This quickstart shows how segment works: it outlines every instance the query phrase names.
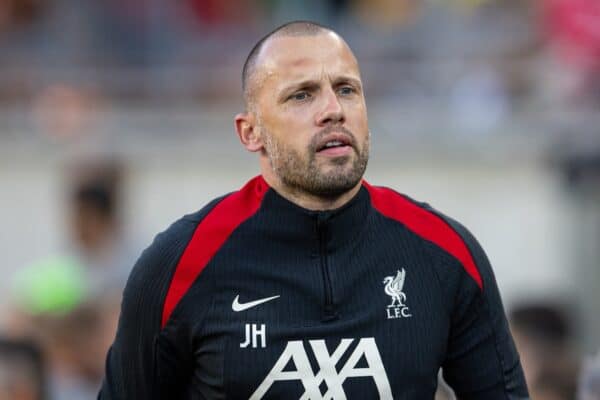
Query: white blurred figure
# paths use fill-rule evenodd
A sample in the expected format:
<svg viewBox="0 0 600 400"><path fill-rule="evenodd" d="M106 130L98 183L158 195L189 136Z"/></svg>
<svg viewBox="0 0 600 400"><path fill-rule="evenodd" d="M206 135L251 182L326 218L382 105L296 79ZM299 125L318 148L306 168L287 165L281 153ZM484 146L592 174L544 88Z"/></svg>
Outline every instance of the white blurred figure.
<svg viewBox="0 0 600 400"><path fill-rule="evenodd" d="M451 91L451 111L462 129L468 133L475 134L483 134L490 131L506 119L510 111L510 105L507 90L501 76L491 67L481 67L475 70L471 70L457 81Z"/></svg>
<svg viewBox="0 0 600 400"><path fill-rule="evenodd" d="M70 251L86 269L88 287L93 297L111 290L119 295L124 286L132 264L135 259L135 255L123 234L121 216L121 191L122 169L118 163L107 161L77 163L71 168L75 173L70 193L68 208L71 238Z"/></svg>
<svg viewBox="0 0 600 400"><path fill-rule="evenodd" d="M585 360L583 365L578 384L577 400L600 400L600 350L596 355Z"/></svg>

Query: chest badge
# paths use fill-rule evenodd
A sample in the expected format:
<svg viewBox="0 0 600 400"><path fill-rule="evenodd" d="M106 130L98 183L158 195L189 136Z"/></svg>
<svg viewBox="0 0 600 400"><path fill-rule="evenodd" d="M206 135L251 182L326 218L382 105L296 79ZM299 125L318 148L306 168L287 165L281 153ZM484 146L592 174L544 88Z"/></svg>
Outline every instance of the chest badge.
<svg viewBox="0 0 600 400"><path fill-rule="evenodd" d="M407 318L411 317L409 308L406 304L407 297L403 290L403 288L406 276L406 272L404 268L401 271L397 269L397 274L395 275L385 277L383 281L385 293L391 297L391 304L388 305L386 309L387 319Z"/></svg>

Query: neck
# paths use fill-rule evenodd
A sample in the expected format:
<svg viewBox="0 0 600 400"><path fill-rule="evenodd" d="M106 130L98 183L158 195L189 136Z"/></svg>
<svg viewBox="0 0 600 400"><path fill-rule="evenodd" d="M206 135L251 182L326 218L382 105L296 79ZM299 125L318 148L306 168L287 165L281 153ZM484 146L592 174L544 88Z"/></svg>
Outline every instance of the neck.
<svg viewBox="0 0 600 400"><path fill-rule="evenodd" d="M268 172L263 170L263 177L270 187L274 189L278 194L297 205L308 210L319 211L331 210L339 208L348 202L360 191L361 180L351 189L338 195L326 196L312 194L297 188L290 187L286 185L276 176L270 171Z"/></svg>

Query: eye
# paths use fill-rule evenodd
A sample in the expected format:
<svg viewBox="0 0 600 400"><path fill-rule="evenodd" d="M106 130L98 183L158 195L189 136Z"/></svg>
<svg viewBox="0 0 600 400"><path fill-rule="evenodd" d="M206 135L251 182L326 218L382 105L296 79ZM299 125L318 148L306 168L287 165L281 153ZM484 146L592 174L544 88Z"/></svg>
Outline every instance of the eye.
<svg viewBox="0 0 600 400"><path fill-rule="evenodd" d="M339 88L338 92L342 95L349 95L355 93L356 91L353 87L349 86L343 86Z"/></svg>
<svg viewBox="0 0 600 400"><path fill-rule="evenodd" d="M310 96L310 94L306 91L300 91L293 94L288 98L291 100L298 101L302 101L307 100Z"/></svg>

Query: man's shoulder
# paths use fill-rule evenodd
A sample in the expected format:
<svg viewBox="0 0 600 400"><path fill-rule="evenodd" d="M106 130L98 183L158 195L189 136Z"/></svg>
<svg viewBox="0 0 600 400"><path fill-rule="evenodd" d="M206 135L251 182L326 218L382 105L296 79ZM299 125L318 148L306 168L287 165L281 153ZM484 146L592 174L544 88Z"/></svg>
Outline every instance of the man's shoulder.
<svg viewBox="0 0 600 400"><path fill-rule="evenodd" d="M431 205L427 202L417 200L410 196L385 186L376 186L365 183L371 197L371 201L375 209L386 216L415 228L428 229L431 234L437 229L441 229L440 234L457 234L465 239L470 234L467 228L461 223ZM450 230L442 229L449 226Z"/></svg>
<svg viewBox="0 0 600 400"><path fill-rule="evenodd" d="M173 223L167 230L172 228L177 229L177 226L189 224L194 224L196 225L206 217L217 205L234 192L230 192L213 199L207 203L199 209L190 213L184 215Z"/></svg>
<svg viewBox="0 0 600 400"><path fill-rule="evenodd" d="M214 208L218 204L229 195L227 194L212 200L200 209L194 212L186 214L171 223L167 228L155 235L155 237L142 253L138 260L138 264L163 264L171 258L176 258L186 247L198 225Z"/></svg>
<svg viewBox="0 0 600 400"><path fill-rule="evenodd" d="M447 223L450 219L457 224L460 224L426 202L417 200L406 194L397 191L389 187L372 185L365 182L365 186L370 194L372 204L375 209L384 215L399 222L413 226L422 225L434 228L443 223Z"/></svg>
<svg viewBox="0 0 600 400"><path fill-rule="evenodd" d="M256 176L250 180L242 187L238 190L232 191L216 198L212 200L199 210L185 215L171 225L166 231L173 230L177 231L179 227L192 224L196 226L203 221L209 216L213 219L223 220L223 223L228 223L232 220L242 220L253 214L259 208L265 193L269 188L261 176Z"/></svg>
<svg viewBox="0 0 600 400"><path fill-rule="evenodd" d="M140 273L144 275L153 270L172 270L177 266L177 262L189 246L204 253L209 249L216 250L241 223L256 213L260 206L263 197L268 188L261 176L252 179L241 188L213 199L197 211L185 215L174 222L166 229L155 236L154 240L142 253L132 274Z"/></svg>
<svg viewBox="0 0 600 400"><path fill-rule="evenodd" d="M415 200L408 196L386 187L366 185L370 194L373 207L386 217L401 223L420 238L432 244L457 260L481 289L482 281L480 270L480 265L475 254L482 252L477 241L467 228L457 221L436 209L427 203Z"/></svg>

